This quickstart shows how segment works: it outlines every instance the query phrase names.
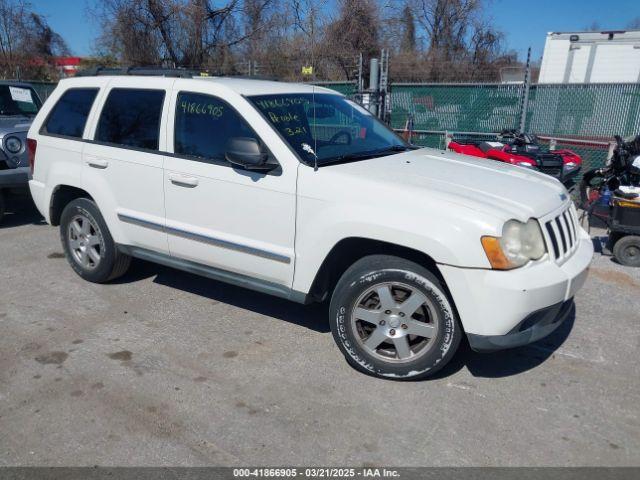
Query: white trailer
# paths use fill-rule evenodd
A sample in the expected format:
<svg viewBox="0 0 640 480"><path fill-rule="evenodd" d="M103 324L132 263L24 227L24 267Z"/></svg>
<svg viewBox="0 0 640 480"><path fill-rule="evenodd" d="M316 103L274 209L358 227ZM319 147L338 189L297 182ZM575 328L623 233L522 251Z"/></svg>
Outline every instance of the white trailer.
<svg viewBox="0 0 640 480"><path fill-rule="evenodd" d="M640 82L640 30L627 31L581 32L551 32L547 34L538 83L631 83Z"/></svg>

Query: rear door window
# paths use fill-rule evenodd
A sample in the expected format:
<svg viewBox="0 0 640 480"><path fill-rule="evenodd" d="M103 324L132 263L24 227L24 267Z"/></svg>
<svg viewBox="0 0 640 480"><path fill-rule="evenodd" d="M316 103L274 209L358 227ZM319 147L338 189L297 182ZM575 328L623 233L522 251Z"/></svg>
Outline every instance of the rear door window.
<svg viewBox="0 0 640 480"><path fill-rule="evenodd" d="M75 138L81 138L83 134L89 113L99 89L87 89L79 88L77 89L71 89L65 92L53 108L42 130L42 134L56 135Z"/></svg>
<svg viewBox="0 0 640 480"><path fill-rule="evenodd" d="M111 90L105 103L100 117L95 137L95 141L114 145L152 150L158 150L161 116L165 94L165 90L131 89L117 88Z"/></svg>

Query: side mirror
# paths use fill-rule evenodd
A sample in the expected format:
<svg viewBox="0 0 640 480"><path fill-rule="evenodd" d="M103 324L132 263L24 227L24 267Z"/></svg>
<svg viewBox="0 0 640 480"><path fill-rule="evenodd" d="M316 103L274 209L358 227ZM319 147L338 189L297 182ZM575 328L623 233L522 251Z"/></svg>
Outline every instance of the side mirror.
<svg viewBox="0 0 640 480"><path fill-rule="evenodd" d="M225 156L226 160L235 165L240 166L248 170L262 170L264 171L273 169L275 165L267 163L268 158L268 154L262 150L259 143L255 138L245 137L232 137L227 143L225 151Z"/></svg>

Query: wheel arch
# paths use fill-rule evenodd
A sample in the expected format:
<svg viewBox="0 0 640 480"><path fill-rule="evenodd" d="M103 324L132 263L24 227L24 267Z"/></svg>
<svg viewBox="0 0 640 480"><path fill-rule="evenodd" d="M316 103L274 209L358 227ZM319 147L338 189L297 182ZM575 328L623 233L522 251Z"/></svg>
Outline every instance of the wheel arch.
<svg viewBox="0 0 640 480"><path fill-rule="evenodd" d="M309 299L316 301L323 301L330 295L341 276L353 263L367 256L379 254L392 255L412 261L422 266L434 274L447 290L446 283L433 258L427 254L415 249L401 245L374 239L362 237L347 237L335 244L323 260L314 278L309 291Z"/></svg>
<svg viewBox="0 0 640 480"><path fill-rule="evenodd" d="M62 212L66 206L72 201L78 198L87 198L93 200L93 198L86 190L69 185L61 184L55 187L51 196L49 211L50 211L50 224L54 226L59 226Z"/></svg>

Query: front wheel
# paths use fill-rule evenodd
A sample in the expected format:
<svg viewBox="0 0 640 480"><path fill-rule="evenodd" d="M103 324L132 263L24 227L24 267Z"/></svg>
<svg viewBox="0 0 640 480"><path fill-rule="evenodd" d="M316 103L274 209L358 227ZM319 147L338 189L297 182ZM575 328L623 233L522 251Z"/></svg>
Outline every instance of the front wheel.
<svg viewBox="0 0 640 480"><path fill-rule="evenodd" d="M97 206L92 200L85 198L79 198L69 203L62 212L60 224L60 236L67 260L76 273L84 279L91 282L100 283L115 279L126 272L130 264L131 258L119 252L104 220Z"/></svg>
<svg viewBox="0 0 640 480"><path fill-rule="evenodd" d="M343 274L334 291L330 307L330 322L334 339L350 364L360 371L380 377L398 379L418 379L431 376L447 364L457 350L462 334L455 312L439 280L429 271L416 263L397 257L382 255L372 255L357 261Z"/></svg>

